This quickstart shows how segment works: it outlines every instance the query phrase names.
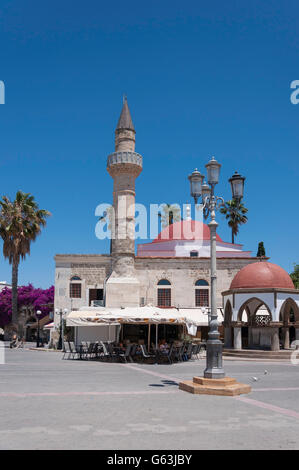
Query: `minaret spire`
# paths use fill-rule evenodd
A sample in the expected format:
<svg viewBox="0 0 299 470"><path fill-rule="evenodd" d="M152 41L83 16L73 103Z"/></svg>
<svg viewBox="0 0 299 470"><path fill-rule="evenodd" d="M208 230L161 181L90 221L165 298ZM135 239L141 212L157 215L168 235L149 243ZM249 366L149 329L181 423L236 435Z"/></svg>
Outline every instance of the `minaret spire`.
<svg viewBox="0 0 299 470"><path fill-rule="evenodd" d="M135 151L135 136L136 132L133 123L128 104L126 96L124 94L123 99L123 105L122 109L117 125L115 132L115 151Z"/></svg>
<svg viewBox="0 0 299 470"><path fill-rule="evenodd" d="M123 129L127 129L131 130L135 132L135 130L131 116L128 104L126 95L124 95L123 98L123 105L116 129L117 130Z"/></svg>

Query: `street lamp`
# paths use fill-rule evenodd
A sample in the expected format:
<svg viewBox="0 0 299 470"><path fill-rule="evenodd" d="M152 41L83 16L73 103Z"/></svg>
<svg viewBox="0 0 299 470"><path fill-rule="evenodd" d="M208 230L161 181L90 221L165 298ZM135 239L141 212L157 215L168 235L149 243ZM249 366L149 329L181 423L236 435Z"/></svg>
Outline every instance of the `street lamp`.
<svg viewBox="0 0 299 470"><path fill-rule="evenodd" d="M196 205L199 196L202 197L204 216L206 219L210 215L210 221L208 225L210 230L210 264L211 278L210 282L211 288L211 305L209 327L209 338L207 343L206 368L204 372L204 378L209 379L220 379L224 378L225 374L222 364L222 343L219 338L220 334L218 330L217 307L217 281L216 258L216 232L218 224L215 219L215 213L224 203L224 199L214 195L215 185L219 183L219 179L221 164L213 157L205 166L207 170L207 183L202 184L203 176L196 169L188 178L191 184L191 195L194 199ZM236 172L230 180L233 198L240 201L243 196L244 178Z"/></svg>
<svg viewBox="0 0 299 470"><path fill-rule="evenodd" d="M60 332L59 336L58 349L63 349L64 327L63 322L63 314L67 315L68 309L65 308L64 311L61 307L61 309L56 308L54 312L58 315L60 315L59 332Z"/></svg>
<svg viewBox="0 0 299 470"><path fill-rule="evenodd" d="M244 188L244 183L246 178L241 176L236 170L234 174L229 180L229 181L231 185L233 199L239 201L243 198Z"/></svg>
<svg viewBox="0 0 299 470"><path fill-rule="evenodd" d="M40 328L39 321L40 315L43 313L39 310L36 311L37 319L37 338L36 347L39 348L40 342Z"/></svg>
<svg viewBox="0 0 299 470"><path fill-rule="evenodd" d="M202 183L204 179L204 176L196 169L195 169L192 174L188 176L188 178L190 182L191 195L194 199L195 200L195 204L197 204L198 199L201 195L202 191Z"/></svg>

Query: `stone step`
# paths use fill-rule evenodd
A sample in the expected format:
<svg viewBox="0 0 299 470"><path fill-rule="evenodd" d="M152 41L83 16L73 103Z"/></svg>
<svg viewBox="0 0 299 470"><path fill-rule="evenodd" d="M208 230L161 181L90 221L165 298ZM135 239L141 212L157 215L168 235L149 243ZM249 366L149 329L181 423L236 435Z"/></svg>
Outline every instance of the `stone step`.
<svg viewBox="0 0 299 470"><path fill-rule="evenodd" d="M223 351L223 356L225 357L238 358L242 359L243 358L253 359L274 360L288 360L289 362L293 350L268 351L254 350L227 350L227 349Z"/></svg>
<svg viewBox="0 0 299 470"><path fill-rule="evenodd" d="M250 355L258 354L262 354L265 356L271 356L275 354L283 355L288 356L294 351L293 349L274 351L269 350L249 349L244 349L240 350L234 349L228 349L224 348L223 353L232 354L239 354L237 355L245 354L243 355L252 354Z"/></svg>

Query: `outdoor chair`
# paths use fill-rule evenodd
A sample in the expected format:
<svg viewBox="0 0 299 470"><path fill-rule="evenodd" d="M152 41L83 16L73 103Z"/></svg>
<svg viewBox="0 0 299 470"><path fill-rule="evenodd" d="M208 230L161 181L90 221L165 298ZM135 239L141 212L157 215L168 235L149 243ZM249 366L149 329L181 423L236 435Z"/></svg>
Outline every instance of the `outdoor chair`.
<svg viewBox="0 0 299 470"><path fill-rule="evenodd" d="M185 360L190 360L192 356L193 344L191 343L189 343L186 348L183 356L185 356Z"/></svg>
<svg viewBox="0 0 299 470"><path fill-rule="evenodd" d="M76 356L80 358L81 360L81 351L80 347L76 347L74 343L75 342L69 342L69 344L72 356L74 360Z"/></svg>
<svg viewBox="0 0 299 470"><path fill-rule="evenodd" d="M140 348L142 356L145 359L155 359L156 361L156 356L157 355L148 353L145 345L140 345Z"/></svg>
<svg viewBox="0 0 299 470"><path fill-rule="evenodd" d="M113 359L117 358L118 355L116 350L114 348L112 343L107 343L106 348L107 346L107 350L111 359L113 360Z"/></svg>
<svg viewBox="0 0 299 470"><path fill-rule="evenodd" d="M196 356L197 359L200 359L201 355L201 351L202 352L206 350L206 346L202 344L197 344L196 347L197 349L194 348L194 352L192 354Z"/></svg>
<svg viewBox="0 0 299 470"><path fill-rule="evenodd" d="M173 363L175 351L174 344L171 344L171 345L168 351L167 350L163 351L159 350L157 351L158 353L158 358L160 359L164 359L164 358L168 360L169 364L171 364Z"/></svg>
<svg viewBox="0 0 299 470"><path fill-rule="evenodd" d="M70 348L69 342L64 341L63 354L62 360L63 359L64 359L66 355L68 355L67 359L69 359L72 354L72 352Z"/></svg>
<svg viewBox="0 0 299 470"><path fill-rule="evenodd" d="M185 346L183 343L183 345L175 349L174 358L174 360L180 361L184 360L182 358L182 356L184 352Z"/></svg>
<svg viewBox="0 0 299 470"><path fill-rule="evenodd" d="M101 343L102 342L97 342L96 345L97 343L96 352L96 359L101 359L99 358L103 357L103 347Z"/></svg>
<svg viewBox="0 0 299 470"><path fill-rule="evenodd" d="M131 344L127 345L125 352L119 351L117 355L119 359L123 360L126 364L128 357L130 360L130 354L132 347L132 345Z"/></svg>
<svg viewBox="0 0 299 470"><path fill-rule="evenodd" d="M83 341L82 341L78 348L77 346L77 351L79 352L80 358L81 359L87 359L88 357L88 353L89 347L87 342Z"/></svg>
<svg viewBox="0 0 299 470"><path fill-rule="evenodd" d="M153 354L154 356L155 354L156 362L158 363L160 359L161 354L160 354L161 352L158 346L156 349L156 347L152 342L152 346L151 350Z"/></svg>
<svg viewBox="0 0 299 470"><path fill-rule="evenodd" d="M110 354L105 343L102 341L100 341L100 344L102 348L102 353L101 351L100 357L103 359L108 359L110 358Z"/></svg>
<svg viewBox="0 0 299 470"><path fill-rule="evenodd" d="M195 355L197 360L198 359L199 347L201 345L195 344L192 345L192 349L191 360Z"/></svg>
<svg viewBox="0 0 299 470"><path fill-rule="evenodd" d="M93 355L94 353L94 359L97 359L99 355L101 348L101 346L100 346L98 341L97 340L94 344Z"/></svg>
<svg viewBox="0 0 299 470"><path fill-rule="evenodd" d="M96 343L90 343L86 351L86 357L87 359L91 359L95 357L96 353L96 345L97 347Z"/></svg>
<svg viewBox="0 0 299 470"><path fill-rule="evenodd" d="M133 362L134 360L135 355L136 357L137 345L138 344L134 344L130 345L132 346L130 351L130 355L129 356L130 362Z"/></svg>

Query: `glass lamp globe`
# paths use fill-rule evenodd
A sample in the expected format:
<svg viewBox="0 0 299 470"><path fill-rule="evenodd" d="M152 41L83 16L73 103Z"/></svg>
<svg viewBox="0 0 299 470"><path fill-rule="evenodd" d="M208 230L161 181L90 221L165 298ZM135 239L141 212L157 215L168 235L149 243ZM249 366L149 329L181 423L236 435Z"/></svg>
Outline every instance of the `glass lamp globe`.
<svg viewBox="0 0 299 470"><path fill-rule="evenodd" d="M208 196L210 196L211 190L210 186L205 182L204 182L202 186L202 199L203 203L205 202L205 198Z"/></svg>
<svg viewBox="0 0 299 470"><path fill-rule="evenodd" d="M205 166L207 169L207 178L208 182L210 185L214 185L218 183L219 179L221 164L217 162L217 161L213 156L212 158Z"/></svg>
<svg viewBox="0 0 299 470"><path fill-rule="evenodd" d="M236 171L233 176L229 179L230 185L231 183L232 195L233 199L240 200L243 198L244 190L244 183L246 178L241 176L237 171Z"/></svg>
<svg viewBox="0 0 299 470"><path fill-rule="evenodd" d="M195 203L197 203L198 198L201 196L202 184L204 177L196 168L192 173L192 174L188 176L189 182L190 180L190 188L191 196L195 199Z"/></svg>

